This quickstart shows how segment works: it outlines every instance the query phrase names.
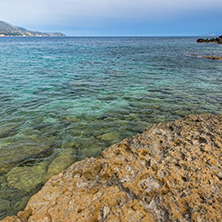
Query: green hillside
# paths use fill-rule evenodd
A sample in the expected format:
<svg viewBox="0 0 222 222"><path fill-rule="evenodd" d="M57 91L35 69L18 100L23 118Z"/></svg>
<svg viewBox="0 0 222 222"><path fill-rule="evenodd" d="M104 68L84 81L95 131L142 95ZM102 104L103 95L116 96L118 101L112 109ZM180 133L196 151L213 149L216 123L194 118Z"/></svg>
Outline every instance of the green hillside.
<svg viewBox="0 0 222 222"><path fill-rule="evenodd" d="M8 23L4 21L0 21L0 36L20 36L29 37L27 36L33 37L31 36L40 37L59 37L66 36L62 33L46 33L31 31L24 28L15 26Z"/></svg>
<svg viewBox="0 0 222 222"><path fill-rule="evenodd" d="M25 31L23 32L27 31L29 31L25 29L20 27L14 26L6 22L2 21L0 21L0 32L6 31L4 32L8 31L8 32L12 31L10 32L15 31Z"/></svg>

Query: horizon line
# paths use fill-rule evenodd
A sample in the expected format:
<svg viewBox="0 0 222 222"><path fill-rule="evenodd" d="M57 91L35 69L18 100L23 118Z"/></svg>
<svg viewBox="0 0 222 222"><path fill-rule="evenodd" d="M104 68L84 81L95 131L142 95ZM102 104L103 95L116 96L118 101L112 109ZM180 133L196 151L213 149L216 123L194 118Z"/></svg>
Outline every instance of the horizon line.
<svg viewBox="0 0 222 222"><path fill-rule="evenodd" d="M220 35L205 34L189 35L183 34L185 35L176 35L178 34L172 35L152 35L68 35L64 33L60 32L56 32L52 31L54 32L43 32L46 33L61 33L65 35L66 36L15 36L11 35L7 36L0 36L1 37L16 37L37 38L63 38L67 37L80 38L158 38L167 37L165 38L176 37L210 37L212 38L217 37Z"/></svg>

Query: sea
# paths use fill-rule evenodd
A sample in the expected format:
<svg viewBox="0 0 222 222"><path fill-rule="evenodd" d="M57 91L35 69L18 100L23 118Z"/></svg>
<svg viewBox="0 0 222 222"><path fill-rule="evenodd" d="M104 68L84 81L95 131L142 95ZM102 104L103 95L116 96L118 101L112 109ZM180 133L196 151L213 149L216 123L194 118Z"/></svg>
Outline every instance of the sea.
<svg viewBox="0 0 222 222"><path fill-rule="evenodd" d="M142 132L149 126L163 122L176 120L190 114L198 114L207 113L217 115L222 113L222 61L205 59L200 56L222 56L222 45L216 44L196 44L197 37L61 37L55 38L39 37L0 37L0 218L15 214L24 208L29 198L37 192L49 178L65 169L72 164L85 158L98 156L103 149L126 138Z"/></svg>

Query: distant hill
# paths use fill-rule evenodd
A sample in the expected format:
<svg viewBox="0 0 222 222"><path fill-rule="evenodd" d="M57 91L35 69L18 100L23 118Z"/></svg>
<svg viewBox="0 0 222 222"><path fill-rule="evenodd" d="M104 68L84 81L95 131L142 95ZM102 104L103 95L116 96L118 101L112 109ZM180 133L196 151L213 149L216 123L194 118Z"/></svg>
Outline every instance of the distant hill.
<svg viewBox="0 0 222 222"><path fill-rule="evenodd" d="M20 36L29 37L27 36L33 37L31 36L40 37L61 37L66 36L62 33L44 33L35 31L31 31L24 28L15 26L8 23L4 21L0 21L0 36Z"/></svg>

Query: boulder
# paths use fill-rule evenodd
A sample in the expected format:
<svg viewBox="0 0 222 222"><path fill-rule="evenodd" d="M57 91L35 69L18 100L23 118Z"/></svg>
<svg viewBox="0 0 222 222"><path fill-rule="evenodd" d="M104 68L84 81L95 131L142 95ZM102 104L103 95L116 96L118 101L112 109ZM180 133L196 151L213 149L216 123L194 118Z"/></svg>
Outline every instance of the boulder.
<svg viewBox="0 0 222 222"><path fill-rule="evenodd" d="M190 115L182 119L173 122L163 123L149 127L142 133L106 148L97 158L89 158L75 163L66 170L50 179L37 194L30 199L25 209L15 216L4 218L3 222L50 221L66 222L77 221L85 222L92 221L124 221L128 222L151 221L222 221L222 200L221 196L222 182L221 164L222 160L222 116L202 115Z"/></svg>

